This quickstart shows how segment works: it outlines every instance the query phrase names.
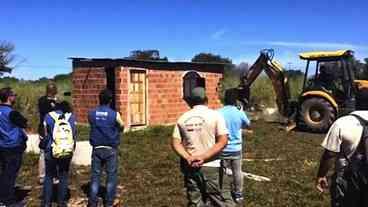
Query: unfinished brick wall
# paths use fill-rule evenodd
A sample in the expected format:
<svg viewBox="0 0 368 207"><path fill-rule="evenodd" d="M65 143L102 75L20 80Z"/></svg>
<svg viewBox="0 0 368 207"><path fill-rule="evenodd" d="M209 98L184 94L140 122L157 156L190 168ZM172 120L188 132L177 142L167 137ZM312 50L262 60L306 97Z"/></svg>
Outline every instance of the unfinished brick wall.
<svg viewBox="0 0 368 207"><path fill-rule="evenodd" d="M128 100L129 94L128 95L129 86L128 84L129 72L128 70L124 70L120 67L116 67L118 68L115 68L115 77L116 81L115 86L115 96L116 100L115 103L116 109L121 115L122 120L125 124L126 125L130 123L129 117L128 104L129 104Z"/></svg>
<svg viewBox="0 0 368 207"><path fill-rule="evenodd" d="M209 101L208 106L213 109L217 109L221 107L222 105L219 96L218 92L219 88L218 88L220 81L221 78L222 80L222 74L214 73L204 73L204 74L206 81L206 92Z"/></svg>
<svg viewBox="0 0 368 207"><path fill-rule="evenodd" d="M133 68L134 70L139 69L146 71L147 86L147 125L171 124L176 122L177 118L183 113L189 109L186 103L183 99L183 78L187 71L169 70L152 70L141 68ZM72 94L73 104L78 122L83 123L87 123L87 112L98 105L98 95L100 91L106 87L106 74L103 67L95 67L93 68L75 68L73 72L73 87ZM129 94L130 72L129 67L115 67L115 86L116 110L119 111L126 126L130 127ZM215 109L221 107L221 103L218 96L217 87L222 74L218 73L212 73L198 72L198 74L206 80L206 91L209 101L209 107Z"/></svg>
<svg viewBox="0 0 368 207"><path fill-rule="evenodd" d="M74 111L76 115L78 122L83 123L87 123L87 112L98 105L98 95L100 91L106 87L106 74L104 68L94 67L92 68L79 68L73 70L72 79L73 84L72 93L72 100Z"/></svg>
<svg viewBox="0 0 368 207"><path fill-rule="evenodd" d="M190 109L186 103L183 99L183 78L186 72L184 71L170 71L148 70L148 108L148 120L150 125L166 124L175 123L178 117L183 113ZM200 75L206 79L206 92L209 99L209 107L214 108L219 108L221 104L217 94L217 85L219 80L222 76L222 74L209 73L205 73L199 72Z"/></svg>

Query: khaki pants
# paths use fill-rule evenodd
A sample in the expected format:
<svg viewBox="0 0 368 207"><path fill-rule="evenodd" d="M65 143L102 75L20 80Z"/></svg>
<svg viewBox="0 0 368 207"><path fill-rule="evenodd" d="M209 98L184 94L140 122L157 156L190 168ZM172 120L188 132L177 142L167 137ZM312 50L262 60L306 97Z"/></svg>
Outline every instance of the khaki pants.
<svg viewBox="0 0 368 207"><path fill-rule="evenodd" d="M184 180L187 191L188 207L209 207L213 206L218 207L225 207L224 199L221 193L219 186L219 178L220 168L216 167L203 167L199 169L194 169L187 166L182 166L182 170L184 175Z"/></svg>

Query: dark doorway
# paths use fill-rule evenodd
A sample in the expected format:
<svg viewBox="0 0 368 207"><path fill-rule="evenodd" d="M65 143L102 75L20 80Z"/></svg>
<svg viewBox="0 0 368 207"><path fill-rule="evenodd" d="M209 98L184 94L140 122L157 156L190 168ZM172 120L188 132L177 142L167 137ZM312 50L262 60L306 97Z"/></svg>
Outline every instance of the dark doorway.
<svg viewBox="0 0 368 207"><path fill-rule="evenodd" d="M115 68L109 67L107 68L105 68L106 76L106 88L112 91L113 97L112 104L111 102L111 107L114 109L116 109L116 99L115 94L116 96L115 87L115 83L116 79L115 74Z"/></svg>
<svg viewBox="0 0 368 207"><path fill-rule="evenodd" d="M197 72L193 71L189 72L183 77L183 98L190 106L191 104L191 94L192 90L196 87L201 87L205 88L205 78L200 77L200 76Z"/></svg>

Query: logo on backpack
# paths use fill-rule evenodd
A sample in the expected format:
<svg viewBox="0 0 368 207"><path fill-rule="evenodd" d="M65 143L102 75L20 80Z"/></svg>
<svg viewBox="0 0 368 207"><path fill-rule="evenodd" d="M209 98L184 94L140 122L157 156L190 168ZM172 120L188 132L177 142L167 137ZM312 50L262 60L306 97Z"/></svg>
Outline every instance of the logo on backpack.
<svg viewBox="0 0 368 207"><path fill-rule="evenodd" d="M54 158L67 158L72 157L74 149L75 143L73 134L73 130L69 122L70 116L71 118L71 113L67 113L63 115L65 116L60 115L55 112L51 112L49 113L55 122L52 134L53 141L51 146L52 148L52 154Z"/></svg>

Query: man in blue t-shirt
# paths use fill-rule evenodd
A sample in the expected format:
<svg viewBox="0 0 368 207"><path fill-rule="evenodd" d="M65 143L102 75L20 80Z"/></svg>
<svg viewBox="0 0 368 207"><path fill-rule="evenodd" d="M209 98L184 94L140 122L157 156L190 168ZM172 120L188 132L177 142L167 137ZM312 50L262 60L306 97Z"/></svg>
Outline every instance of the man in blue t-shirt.
<svg viewBox="0 0 368 207"><path fill-rule="evenodd" d="M243 202L243 195L242 190L243 186L242 163L242 134L241 129L247 128L250 126L250 122L245 113L245 112L239 110L236 106L236 101L237 95L236 91L232 90L227 90L225 93L224 102L225 106L221 109L219 111L223 116L226 122L226 126L229 132L228 139L228 143L220 155L221 159L221 166L223 170L223 175L222 179L223 187L222 186L223 195L227 203L232 203L232 196L237 204ZM228 170L226 169L231 169L232 173Z"/></svg>
<svg viewBox="0 0 368 207"><path fill-rule="evenodd" d="M123 123L119 113L110 108L110 105L112 101L113 95L111 91L107 89L100 91L99 98L100 105L88 113L88 119L90 126L90 143L93 148L92 154L91 175L90 192L88 206L93 207L98 207L98 200L97 196L100 184L101 169L104 165L107 174L106 183L106 191L105 206L112 207L115 197L117 184L118 182L117 178L118 162L118 149L120 142L120 133L123 129Z"/></svg>
<svg viewBox="0 0 368 207"><path fill-rule="evenodd" d="M9 86L8 87L0 89L0 160L0 206L8 206L17 205L15 197L15 191L14 187L17 175L21 166L23 153L26 147L26 141L27 137L24 130L27 126L27 120L18 112L13 109L13 106L16 100L16 95Z"/></svg>

